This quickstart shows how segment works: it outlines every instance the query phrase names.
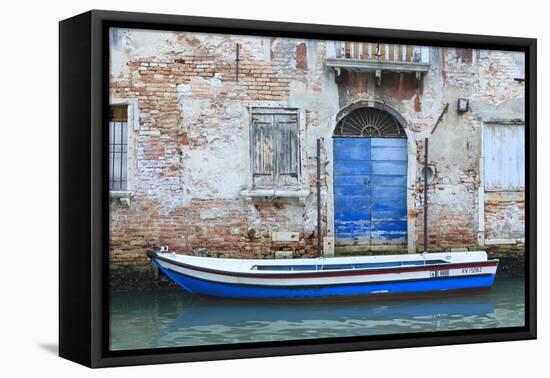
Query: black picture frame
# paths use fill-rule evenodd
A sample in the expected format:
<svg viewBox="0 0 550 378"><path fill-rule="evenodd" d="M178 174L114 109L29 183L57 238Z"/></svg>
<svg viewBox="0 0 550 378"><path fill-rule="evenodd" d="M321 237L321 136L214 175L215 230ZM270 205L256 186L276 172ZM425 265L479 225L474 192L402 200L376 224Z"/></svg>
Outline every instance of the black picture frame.
<svg viewBox="0 0 550 378"><path fill-rule="evenodd" d="M59 89L59 149L60 191L59 262L59 356L90 367L101 367L257 357L458 344L532 339L536 338L536 67L536 39L396 30L214 18L93 10L60 22ZM152 29L309 38L360 41L374 37L382 42L522 51L526 53L526 100L525 105L526 139L526 270L525 275L526 323L524 327L439 332L314 340L287 341L200 347L181 347L113 352L108 350L108 311L109 307L108 274L108 221L109 205L106 157L107 136L101 125L108 121L108 28L113 26Z"/></svg>

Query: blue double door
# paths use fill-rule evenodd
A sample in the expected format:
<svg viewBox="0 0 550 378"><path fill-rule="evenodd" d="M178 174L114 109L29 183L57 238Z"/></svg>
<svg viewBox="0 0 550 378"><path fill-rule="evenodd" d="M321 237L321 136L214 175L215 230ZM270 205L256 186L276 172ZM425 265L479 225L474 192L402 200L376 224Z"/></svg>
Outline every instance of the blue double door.
<svg viewBox="0 0 550 378"><path fill-rule="evenodd" d="M336 245L357 245L364 246L366 250L387 245L394 247L405 246L407 242L407 203L406 196L407 174L407 140L402 138L334 138L334 187L335 233Z"/></svg>

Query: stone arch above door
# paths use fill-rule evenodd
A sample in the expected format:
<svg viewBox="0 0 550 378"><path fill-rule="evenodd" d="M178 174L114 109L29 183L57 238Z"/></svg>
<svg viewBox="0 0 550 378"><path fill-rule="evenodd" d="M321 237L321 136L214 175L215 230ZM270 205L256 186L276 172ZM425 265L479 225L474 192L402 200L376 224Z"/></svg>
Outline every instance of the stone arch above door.
<svg viewBox="0 0 550 378"><path fill-rule="evenodd" d="M403 129L406 134L408 129L408 123L401 113L392 106L382 101L369 100L367 101L358 101L346 106L339 111L336 115L335 120L335 124L332 131L334 133L336 127L341 120L350 114L359 109L370 108L377 109L386 113L393 117L399 124Z"/></svg>
<svg viewBox="0 0 550 378"><path fill-rule="evenodd" d="M333 137L369 137L373 138L380 137L406 138L406 134L399 120L388 112L374 107L359 107L349 112L339 120L333 133Z"/></svg>

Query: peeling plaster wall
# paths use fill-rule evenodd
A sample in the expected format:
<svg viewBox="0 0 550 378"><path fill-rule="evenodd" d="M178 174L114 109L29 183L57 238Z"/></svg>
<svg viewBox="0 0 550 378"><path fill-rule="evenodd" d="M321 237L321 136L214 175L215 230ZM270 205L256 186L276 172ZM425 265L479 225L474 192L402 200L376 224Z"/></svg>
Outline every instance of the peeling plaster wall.
<svg viewBox="0 0 550 378"><path fill-rule="evenodd" d="M127 187L132 193L130 208L111 200L111 262L116 263L145 262L146 244L167 245L173 250L188 253L197 248L206 248L214 255L238 257L270 257L278 250L292 251L294 257L312 256L316 249L315 145L317 138L323 138L323 179L322 183L323 235L333 237L332 202L332 132L341 109L359 101L379 101L389 104L407 120L413 153L420 162L423 158L423 138L430 135L430 162L435 166L436 174L430 186L430 242L433 249L459 247L478 248L481 179L480 172L482 122L499 117L523 120L523 84L512 79L522 77L523 61L515 53L432 48L430 69L419 86L413 74L383 73L382 86L377 86L373 75L345 71L337 84L334 71L325 67L326 42L296 39L117 29L111 32L111 96L113 101L133 100L137 102L138 126L130 133L136 150L130 153L131 173ZM290 107L300 109L302 187L310 192L305 198L252 199L240 193L251 186L249 133L251 107ZM416 230L408 249L421 249L422 231L421 189L418 172L412 172L410 218ZM299 241L272 241L272 232L299 232ZM472 110L464 114L456 113L456 102L459 97L469 98ZM490 230L499 233L498 217L488 213ZM447 102L450 106L434 133L432 129ZM239 77L236 81L236 44L239 48ZM506 208L522 209L514 201ZM521 222L516 213L510 222Z"/></svg>

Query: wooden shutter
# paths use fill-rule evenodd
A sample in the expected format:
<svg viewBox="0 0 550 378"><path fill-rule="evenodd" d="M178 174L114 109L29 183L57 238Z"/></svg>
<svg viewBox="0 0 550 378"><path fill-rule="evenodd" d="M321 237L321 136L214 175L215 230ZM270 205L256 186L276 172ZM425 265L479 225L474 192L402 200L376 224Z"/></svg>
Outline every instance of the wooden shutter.
<svg viewBox="0 0 550 378"><path fill-rule="evenodd" d="M297 111L284 109L259 109L252 115L251 146L251 151L253 186L260 188L286 187L295 186L299 183L300 163L299 132Z"/></svg>
<svg viewBox="0 0 550 378"><path fill-rule="evenodd" d="M252 118L252 138L251 142L252 166L253 184L257 187L272 187L275 183L275 170L274 161L275 157L274 132L274 116L270 114L255 114Z"/></svg>
<svg viewBox="0 0 550 378"><path fill-rule="evenodd" d="M276 166L277 170L278 186L296 186L298 183L299 172L300 168L299 147L298 124L296 114L279 114L275 116L277 136L276 146L277 156Z"/></svg>
<svg viewBox="0 0 550 378"><path fill-rule="evenodd" d="M492 124L485 125L483 139L484 139L485 183L485 188L489 190L499 190L520 189L525 186L525 139L524 141L525 130L524 125L513 125Z"/></svg>

